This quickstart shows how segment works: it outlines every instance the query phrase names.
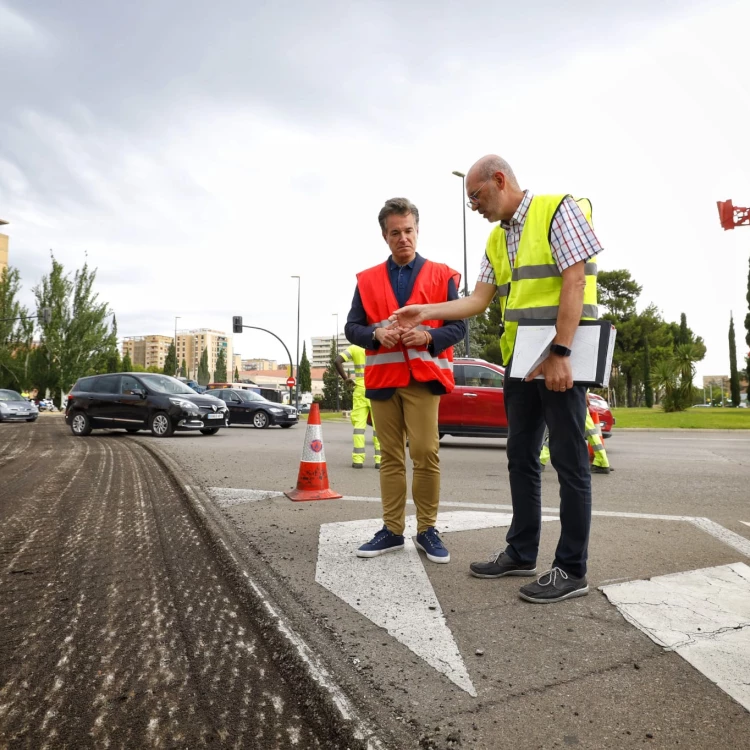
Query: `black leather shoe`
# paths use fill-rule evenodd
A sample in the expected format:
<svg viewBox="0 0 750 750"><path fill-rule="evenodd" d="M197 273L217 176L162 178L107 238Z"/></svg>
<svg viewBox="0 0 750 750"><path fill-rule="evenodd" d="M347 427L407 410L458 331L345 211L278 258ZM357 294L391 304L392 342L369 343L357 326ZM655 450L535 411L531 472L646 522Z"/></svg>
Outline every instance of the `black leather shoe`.
<svg viewBox="0 0 750 750"><path fill-rule="evenodd" d="M490 556L489 561L479 562L474 562L470 564L470 571L473 576L480 578L497 578L507 576L535 576L537 571L535 564L524 565L517 563L509 556L504 552L499 551Z"/></svg>
<svg viewBox="0 0 750 750"><path fill-rule="evenodd" d="M553 567L552 569L542 574L537 581L522 587L519 591L519 595L522 599L534 603L552 603L567 599L586 595L589 590L586 577L574 578L559 568Z"/></svg>

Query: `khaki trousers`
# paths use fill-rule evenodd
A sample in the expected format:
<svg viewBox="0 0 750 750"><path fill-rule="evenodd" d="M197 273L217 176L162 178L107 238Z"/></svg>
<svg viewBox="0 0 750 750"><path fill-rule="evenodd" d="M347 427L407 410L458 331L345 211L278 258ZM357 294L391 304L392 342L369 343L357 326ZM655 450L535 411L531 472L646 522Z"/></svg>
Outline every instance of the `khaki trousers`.
<svg viewBox="0 0 750 750"><path fill-rule="evenodd" d="M405 442L409 439L409 453L413 463L413 475L412 492L415 504L419 533L436 524L439 501L440 486L438 420L439 396L432 393L427 386L412 379L408 386L397 389L391 398L386 400L371 400L373 415L381 445L381 459L380 477L384 524L393 534L403 534L405 527L407 482L406 469Z"/></svg>

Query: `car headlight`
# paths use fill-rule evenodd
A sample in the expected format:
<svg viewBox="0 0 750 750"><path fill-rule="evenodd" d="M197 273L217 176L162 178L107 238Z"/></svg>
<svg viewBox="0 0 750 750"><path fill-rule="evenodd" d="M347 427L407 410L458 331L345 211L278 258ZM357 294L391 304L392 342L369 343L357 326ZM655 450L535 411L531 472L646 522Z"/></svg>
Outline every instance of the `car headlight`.
<svg viewBox="0 0 750 750"><path fill-rule="evenodd" d="M272 407L268 410L272 412L272 413L279 414L283 414L284 412L284 410L280 408Z"/></svg>
<svg viewBox="0 0 750 750"><path fill-rule="evenodd" d="M8 408L6 404L2 402L0 402L0 412L7 412L8 410Z"/></svg>
<svg viewBox="0 0 750 750"><path fill-rule="evenodd" d="M186 410L191 411L196 411L198 408L195 403L186 399L176 398L169 397L170 402Z"/></svg>

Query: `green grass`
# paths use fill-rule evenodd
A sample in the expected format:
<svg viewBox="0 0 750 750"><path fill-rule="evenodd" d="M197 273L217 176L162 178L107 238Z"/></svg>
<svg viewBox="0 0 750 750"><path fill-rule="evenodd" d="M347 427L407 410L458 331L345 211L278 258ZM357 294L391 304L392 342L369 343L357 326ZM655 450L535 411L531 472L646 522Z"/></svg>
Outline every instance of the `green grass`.
<svg viewBox="0 0 750 750"><path fill-rule="evenodd" d="M675 428L692 429L750 429L750 409L724 408L720 407L691 409L681 412L664 413L660 407L649 408L623 408L611 409L616 421L615 429L626 428L642 428L665 429Z"/></svg>

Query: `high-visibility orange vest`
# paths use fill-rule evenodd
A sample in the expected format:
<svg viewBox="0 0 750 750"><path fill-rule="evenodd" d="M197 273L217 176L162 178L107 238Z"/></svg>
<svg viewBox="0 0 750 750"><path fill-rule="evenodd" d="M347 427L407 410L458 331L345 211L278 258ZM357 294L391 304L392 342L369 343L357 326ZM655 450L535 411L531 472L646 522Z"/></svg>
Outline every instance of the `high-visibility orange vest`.
<svg viewBox="0 0 750 750"><path fill-rule="evenodd" d="M392 348L366 349L365 388L370 389L404 387L409 384L411 377L420 382L439 381L449 393L455 386L453 375L453 347L448 348L434 357L425 346L407 347L400 343ZM390 325L389 316L400 307L393 292L387 261L357 274L359 293L366 313L368 325L386 327ZM426 260L414 280L411 295L405 304L427 304L447 301L448 282L452 277L458 289L461 275L445 265ZM443 320L428 320L417 326L424 331L442 326Z"/></svg>

